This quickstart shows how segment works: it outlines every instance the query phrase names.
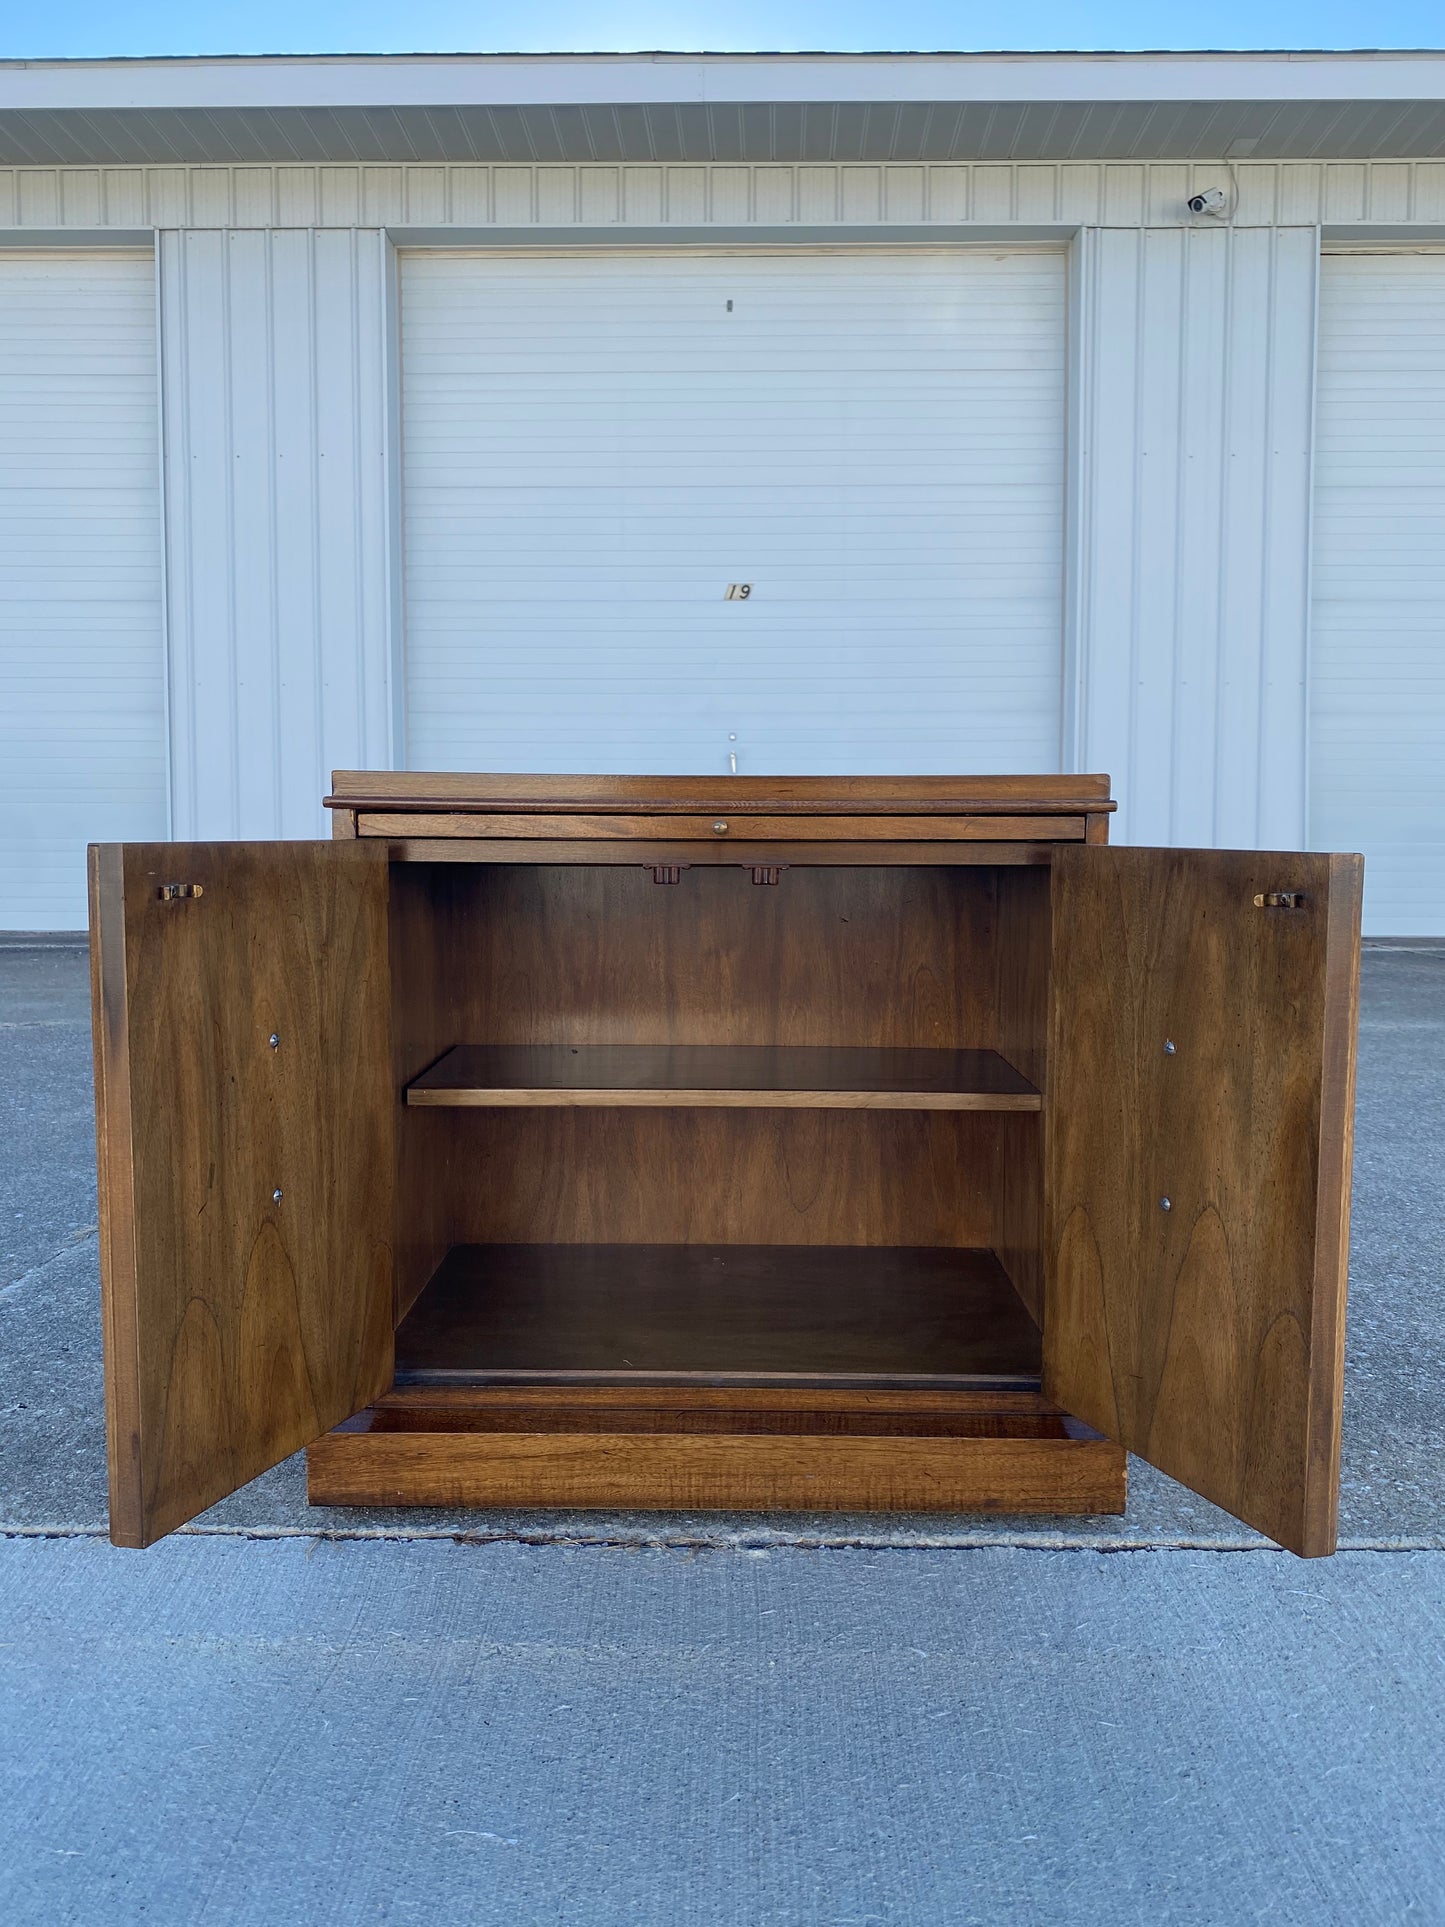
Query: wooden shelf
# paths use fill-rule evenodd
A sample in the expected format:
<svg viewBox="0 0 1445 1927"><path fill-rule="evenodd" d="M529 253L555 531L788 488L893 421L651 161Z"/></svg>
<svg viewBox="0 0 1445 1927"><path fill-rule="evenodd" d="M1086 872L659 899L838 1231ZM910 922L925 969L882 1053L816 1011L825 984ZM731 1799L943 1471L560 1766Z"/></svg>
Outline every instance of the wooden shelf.
<svg viewBox="0 0 1445 1927"><path fill-rule="evenodd" d="M413 1106L604 1106L880 1109L974 1111L1038 1111L1041 1107L1040 1092L997 1052L986 1050L788 1046L678 1045L459 1045L406 1087L406 1104Z"/></svg>
<svg viewBox="0 0 1445 1927"><path fill-rule="evenodd" d="M518 1244L453 1246L405 1319L396 1335L396 1385L555 1383L1037 1389L1041 1367L1041 1335L992 1251L941 1247Z"/></svg>

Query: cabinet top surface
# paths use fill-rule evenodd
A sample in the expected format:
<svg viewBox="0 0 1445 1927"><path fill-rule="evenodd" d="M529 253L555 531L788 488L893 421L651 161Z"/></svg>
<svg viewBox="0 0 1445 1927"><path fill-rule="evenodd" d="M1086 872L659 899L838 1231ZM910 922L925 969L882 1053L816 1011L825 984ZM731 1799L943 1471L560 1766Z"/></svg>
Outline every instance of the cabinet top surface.
<svg viewBox="0 0 1445 1927"><path fill-rule="evenodd" d="M807 815L914 814L1076 814L1114 811L1108 775L735 776L691 775L662 776L446 773L337 770L325 805L336 809L399 812L494 811L680 814L717 811Z"/></svg>

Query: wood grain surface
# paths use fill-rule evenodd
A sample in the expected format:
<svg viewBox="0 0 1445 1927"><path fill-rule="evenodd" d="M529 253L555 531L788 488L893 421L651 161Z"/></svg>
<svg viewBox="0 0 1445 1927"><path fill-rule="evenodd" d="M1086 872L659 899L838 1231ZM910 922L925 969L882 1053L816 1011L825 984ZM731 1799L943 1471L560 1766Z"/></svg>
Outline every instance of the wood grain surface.
<svg viewBox="0 0 1445 1927"><path fill-rule="evenodd" d="M650 1429L644 1414L671 1415L683 1429L695 1421L702 1430L714 1419L778 1422L783 1430L813 1427L822 1432L881 1415L905 1426L928 1419L1038 1421L1075 1428L1069 1436L1082 1436L1089 1430L1037 1390L932 1388L780 1386L714 1388L689 1384L681 1390L650 1385L525 1383L511 1386L429 1385L390 1389L348 1425L382 1427L420 1423L463 1428L475 1424L485 1429L509 1415L531 1414L531 1430L543 1430L557 1423L569 1427L581 1415L602 1415L639 1414L637 1429Z"/></svg>
<svg viewBox="0 0 1445 1927"><path fill-rule="evenodd" d="M1047 866L1053 845L1048 841L887 842L866 843L829 840L749 842L744 832L707 843L701 841L531 838L509 839L479 835L443 837L426 835L426 817L417 816L406 834L385 839L392 862L465 864L630 866L679 865L686 871L707 866L733 868L764 864L785 866L876 868L883 866Z"/></svg>
<svg viewBox="0 0 1445 1927"><path fill-rule="evenodd" d="M1047 967L1047 874L1039 869L929 867L789 870L777 888L756 888L738 868L687 871L678 886L659 887L642 867L397 865L393 915L399 1078L410 1083L452 1045L474 1038L511 1046L672 1045L899 1050L1004 1049L1004 1030L1023 1060L1043 1062ZM1008 1117L965 1112L533 1107L446 1110L407 1106L398 1124L400 1153L434 1232L419 1242L398 1227L402 1310L450 1242L855 1243L1007 1246L1010 1272L1030 1248L1035 1279L1040 1225L1037 1112Z"/></svg>
<svg viewBox="0 0 1445 1927"><path fill-rule="evenodd" d="M392 1105L395 1154L394 1235L395 1317L398 1323L459 1235L459 1200L475 1181L470 1149L446 1112L405 1104L407 1085L448 1050L475 1020L468 952L475 932L481 873L471 868L419 868L393 864L389 910L392 996L392 1081L388 1096Z"/></svg>
<svg viewBox="0 0 1445 1927"><path fill-rule="evenodd" d="M457 1384L394 1388L346 1425L347 1430L404 1430L514 1432L755 1432L785 1435L816 1435L1065 1438L1083 1436L1088 1431L1036 1391L964 1389L926 1390L820 1387L659 1387L652 1385L590 1385L573 1383L500 1386Z"/></svg>
<svg viewBox="0 0 1445 1927"><path fill-rule="evenodd" d="M391 812L356 812L357 835L364 838L394 838L412 835L421 827L429 837L645 841L663 839L723 846L731 839L765 844L777 839L788 841L921 842L1084 840L1086 818L1082 815L1007 814L816 817L732 813L727 816L514 814L434 811L423 814Z"/></svg>
<svg viewBox="0 0 1445 1927"><path fill-rule="evenodd" d="M443 968L466 1024L436 1047L475 1042L536 1045L673 1044L1002 1050L1000 999L1023 1014L1007 1018L1020 1043L1042 1055L1044 1040L1038 985L1048 975L1046 946L1034 962L1018 954L1019 945L1047 946L1047 881L1036 872L988 868L819 868L786 872L777 888L756 887L741 867L690 869L676 886L658 886L644 866L436 865L427 878L407 867L408 911L430 891L447 961L418 968ZM406 996L406 966L398 956L397 998ZM1025 972L1031 986L1021 997L1012 987ZM1028 899L1028 915L1011 907Z"/></svg>
<svg viewBox="0 0 1445 1927"><path fill-rule="evenodd" d="M709 1381L1014 1381L1026 1388L1038 1384L1040 1333L991 1252L961 1249L714 1245L518 1244L454 1246L396 1333L396 1383L578 1378L619 1381L697 1378Z"/></svg>
<svg viewBox="0 0 1445 1927"><path fill-rule="evenodd" d="M693 813L726 816L729 811L849 815L916 813L1076 814L1113 811L1106 775L786 776L744 777L437 773L386 771L334 771L327 807L364 810L596 813Z"/></svg>
<svg viewBox="0 0 1445 1927"><path fill-rule="evenodd" d="M833 1109L528 1106L508 1109L407 1110L406 1116L442 1118L454 1137L453 1223L456 1242L709 1243L996 1246L1000 1215L1000 1128L1016 1121L1039 1130L1040 1114Z"/></svg>
<svg viewBox="0 0 1445 1927"><path fill-rule="evenodd" d="M375 1398L391 1377L391 1156L386 860L373 847L346 842L95 846L90 855L103 1304L112 1538L122 1545L147 1545ZM167 881L200 886L201 895L167 902L158 893Z"/></svg>
<svg viewBox="0 0 1445 1927"><path fill-rule="evenodd" d="M614 1431L522 1433L367 1429L332 1430L308 1449L308 1495L312 1504L656 1510L991 1512L1055 1515L1122 1513L1126 1502L1126 1460L1121 1448L1099 1437L915 1436L628 1433Z"/></svg>
<svg viewBox="0 0 1445 1927"><path fill-rule="evenodd" d="M1335 1541L1362 862L1357 856L1092 848L1059 852L1054 866L1054 1006L1049 1074L1044 1390L1096 1428L1280 1543L1307 1556L1332 1551ZM1301 909L1256 908L1256 894L1302 891Z"/></svg>
<svg viewBox="0 0 1445 1927"><path fill-rule="evenodd" d="M1043 868L996 878L991 886L994 906L990 988L993 1022L984 1034L1040 1092L1046 1090L1050 997L1050 871ZM994 1119L993 1227L989 1240L1034 1319L1043 1322L1043 1128L1041 1117L1016 1115Z"/></svg>
<svg viewBox="0 0 1445 1927"><path fill-rule="evenodd" d="M410 1106L611 1105L926 1109L992 1111L1038 1111L1042 1101L1038 1091L994 1050L842 1046L677 1045L459 1045L406 1087L406 1101Z"/></svg>

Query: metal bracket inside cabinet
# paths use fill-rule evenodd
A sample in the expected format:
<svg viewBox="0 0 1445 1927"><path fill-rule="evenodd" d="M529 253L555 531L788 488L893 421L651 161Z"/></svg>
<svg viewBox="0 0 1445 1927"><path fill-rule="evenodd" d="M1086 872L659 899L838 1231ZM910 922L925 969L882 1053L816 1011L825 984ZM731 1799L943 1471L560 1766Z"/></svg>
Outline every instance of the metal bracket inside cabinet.
<svg viewBox="0 0 1445 1927"><path fill-rule="evenodd" d="M173 882L160 885L157 891L158 899L164 902L200 898L204 892L204 886L196 883Z"/></svg>
<svg viewBox="0 0 1445 1927"><path fill-rule="evenodd" d="M680 880L681 869L688 866L672 864L651 865L653 882L659 885L677 885Z"/></svg>
<svg viewBox="0 0 1445 1927"><path fill-rule="evenodd" d="M1303 908L1307 900L1303 892L1272 891L1256 894L1253 899L1254 907L1294 909Z"/></svg>
<svg viewBox="0 0 1445 1927"><path fill-rule="evenodd" d="M775 885L779 884L783 868L788 866L760 865L750 865L751 879L754 885Z"/></svg>

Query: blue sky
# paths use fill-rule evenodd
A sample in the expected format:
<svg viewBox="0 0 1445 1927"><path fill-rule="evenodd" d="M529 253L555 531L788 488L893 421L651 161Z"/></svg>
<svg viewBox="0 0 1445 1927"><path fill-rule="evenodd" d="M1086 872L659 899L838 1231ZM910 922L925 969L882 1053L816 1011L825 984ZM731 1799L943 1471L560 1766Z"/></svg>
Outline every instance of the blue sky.
<svg viewBox="0 0 1445 1927"><path fill-rule="evenodd" d="M1014 0L1006 6L962 0L782 0L712 0L708 5L679 0L514 0L460 4L455 0L144 0L69 0L47 7L22 0L0 0L0 57L344 51L490 51L830 49L849 50L1119 48L1393 48L1445 46L1445 0L1206 0L1206 4L1140 4L1138 0L1096 0L1086 6L1054 0Z"/></svg>

